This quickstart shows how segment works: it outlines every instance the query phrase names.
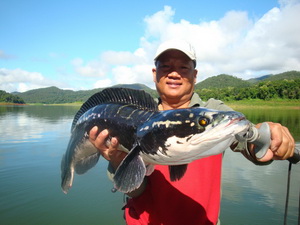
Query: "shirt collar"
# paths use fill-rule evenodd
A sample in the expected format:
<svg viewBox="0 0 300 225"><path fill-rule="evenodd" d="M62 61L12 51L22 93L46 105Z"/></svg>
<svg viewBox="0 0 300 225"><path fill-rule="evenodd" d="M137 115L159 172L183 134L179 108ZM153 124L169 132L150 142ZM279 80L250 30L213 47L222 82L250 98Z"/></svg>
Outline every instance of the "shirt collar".
<svg viewBox="0 0 300 225"><path fill-rule="evenodd" d="M194 92L191 98L189 105L189 107L198 107L202 106L202 107L204 106L204 102L201 99L198 94ZM158 98L154 100L156 101L158 105L161 104L161 98Z"/></svg>

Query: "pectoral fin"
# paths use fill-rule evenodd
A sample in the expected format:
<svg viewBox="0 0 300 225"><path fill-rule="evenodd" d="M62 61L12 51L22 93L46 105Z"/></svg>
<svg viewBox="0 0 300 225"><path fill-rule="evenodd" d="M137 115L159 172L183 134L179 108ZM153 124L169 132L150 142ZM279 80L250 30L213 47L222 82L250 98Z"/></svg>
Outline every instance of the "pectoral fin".
<svg viewBox="0 0 300 225"><path fill-rule="evenodd" d="M115 188L122 192L127 193L132 191L136 189L142 184L144 177L146 173L146 168L141 156L139 156L140 149L140 145L135 145L133 148L124 159L119 166L114 176L114 180Z"/></svg>
<svg viewBox="0 0 300 225"><path fill-rule="evenodd" d="M96 165L99 159L100 155L100 153L95 147L89 140L86 140L80 145L76 147L75 151L75 155L73 160L74 168L75 172L78 174L83 174Z"/></svg>
<svg viewBox="0 0 300 225"><path fill-rule="evenodd" d="M176 181L181 179L185 173L187 169L188 164L183 164L185 165L181 165L169 166L169 170L170 176L171 181Z"/></svg>

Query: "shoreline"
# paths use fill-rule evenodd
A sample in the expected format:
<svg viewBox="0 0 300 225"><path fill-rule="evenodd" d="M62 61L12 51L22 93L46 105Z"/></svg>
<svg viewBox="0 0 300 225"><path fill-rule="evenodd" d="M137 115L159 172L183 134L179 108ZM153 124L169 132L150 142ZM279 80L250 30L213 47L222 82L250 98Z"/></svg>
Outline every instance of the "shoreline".
<svg viewBox="0 0 300 225"><path fill-rule="evenodd" d="M0 105L14 105L18 106L22 105L21 106L25 105L29 105L25 103L14 103L4 102L0 102Z"/></svg>
<svg viewBox="0 0 300 225"><path fill-rule="evenodd" d="M251 100L230 101L223 101L224 103L232 108L267 108L265 107L272 108L283 107L287 108L296 109L300 109L300 100L286 100L282 99L274 100L276 99L270 100L266 100L268 101L257 99L249 99ZM23 104L17 103L12 103L0 102L0 106L6 106L4 105L11 106L28 106L32 105L51 106L80 106L84 103L83 102L63 103L48 104L38 103L27 103Z"/></svg>
<svg viewBox="0 0 300 225"><path fill-rule="evenodd" d="M252 99L250 100L230 101L224 101L224 103L232 108L274 108L283 107L293 109L300 109L300 100L294 100L274 99L265 101L265 100L256 99Z"/></svg>

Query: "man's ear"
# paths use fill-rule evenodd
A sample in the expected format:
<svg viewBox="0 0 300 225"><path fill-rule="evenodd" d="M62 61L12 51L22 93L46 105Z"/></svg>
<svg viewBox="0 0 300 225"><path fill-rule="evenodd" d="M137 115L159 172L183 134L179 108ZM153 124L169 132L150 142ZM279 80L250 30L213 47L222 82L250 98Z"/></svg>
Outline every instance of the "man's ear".
<svg viewBox="0 0 300 225"><path fill-rule="evenodd" d="M194 82L196 83L197 82L197 78L198 70L196 68L194 71Z"/></svg>
<svg viewBox="0 0 300 225"><path fill-rule="evenodd" d="M152 68L153 81L156 82L157 81L156 74L156 68Z"/></svg>

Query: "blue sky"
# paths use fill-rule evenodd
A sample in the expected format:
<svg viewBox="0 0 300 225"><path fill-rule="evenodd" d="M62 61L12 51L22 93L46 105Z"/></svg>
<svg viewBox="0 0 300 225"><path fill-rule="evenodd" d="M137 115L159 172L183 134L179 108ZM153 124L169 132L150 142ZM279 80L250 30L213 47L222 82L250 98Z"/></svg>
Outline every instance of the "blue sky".
<svg viewBox="0 0 300 225"><path fill-rule="evenodd" d="M197 51L198 81L223 73L230 74L245 79L271 73L275 74L290 70L300 70L300 26L296 24L300 19L300 0L263 0L242 1L234 0L163 1L155 0L150 2L127 0L129 1L104 1L98 0L74 1L1 0L0 8L0 89L8 92L17 91L26 91L32 89L51 86L56 86L63 89L79 90L110 86L121 83L143 83L153 88L151 72L153 65L153 56L158 45L163 41L174 38L186 39L194 45Z"/></svg>

